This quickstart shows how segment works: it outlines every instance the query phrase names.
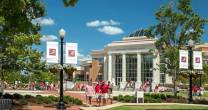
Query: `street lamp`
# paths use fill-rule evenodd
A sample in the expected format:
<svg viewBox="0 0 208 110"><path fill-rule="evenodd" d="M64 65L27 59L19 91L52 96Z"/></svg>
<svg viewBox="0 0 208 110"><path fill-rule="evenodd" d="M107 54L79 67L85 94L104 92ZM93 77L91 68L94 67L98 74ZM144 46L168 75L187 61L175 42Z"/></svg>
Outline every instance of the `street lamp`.
<svg viewBox="0 0 208 110"><path fill-rule="evenodd" d="M63 100L63 42L65 34L65 30L63 28L59 30L60 40L61 38L61 54L60 61L62 68L61 66L60 77L60 97L58 105L58 109L62 110L66 109L65 104Z"/></svg>
<svg viewBox="0 0 208 110"><path fill-rule="evenodd" d="M189 78L189 84L190 82L189 87L189 103L192 103L193 99L192 94L192 79L193 67L192 63L193 65L193 50L192 50L194 46L194 42L191 38L188 42L189 52L189 67L190 71Z"/></svg>

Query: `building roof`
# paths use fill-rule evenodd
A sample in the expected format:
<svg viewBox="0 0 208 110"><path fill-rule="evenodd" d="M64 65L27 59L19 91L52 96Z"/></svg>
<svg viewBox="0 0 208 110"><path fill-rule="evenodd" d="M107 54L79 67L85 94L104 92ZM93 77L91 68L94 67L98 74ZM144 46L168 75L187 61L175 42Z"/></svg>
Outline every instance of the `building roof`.
<svg viewBox="0 0 208 110"><path fill-rule="evenodd" d="M148 33L144 30L146 29L137 29L135 32L131 33L127 36L125 37L139 37L148 36Z"/></svg>

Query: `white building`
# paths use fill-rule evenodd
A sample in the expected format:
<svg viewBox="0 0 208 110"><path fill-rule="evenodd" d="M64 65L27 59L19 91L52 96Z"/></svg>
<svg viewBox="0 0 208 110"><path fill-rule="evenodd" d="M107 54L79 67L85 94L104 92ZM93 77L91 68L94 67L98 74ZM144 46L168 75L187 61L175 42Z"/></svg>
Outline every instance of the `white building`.
<svg viewBox="0 0 208 110"><path fill-rule="evenodd" d="M125 87L126 83L129 81L135 81L135 88L139 88L144 81L146 81L150 82L151 87L153 88L158 84L162 82L166 84L171 84L172 82L172 77L166 74L160 73L159 66L158 66L160 62L160 56L156 49L155 45L154 44L156 40L157 39L148 38L145 36L145 32L143 30L139 30L134 33L130 34L128 37L124 37L122 41L112 41L114 42L108 44L101 50L93 50L91 54L93 60L98 60L104 66L103 73L103 79L109 81L113 82L115 85L120 86L121 89Z"/></svg>

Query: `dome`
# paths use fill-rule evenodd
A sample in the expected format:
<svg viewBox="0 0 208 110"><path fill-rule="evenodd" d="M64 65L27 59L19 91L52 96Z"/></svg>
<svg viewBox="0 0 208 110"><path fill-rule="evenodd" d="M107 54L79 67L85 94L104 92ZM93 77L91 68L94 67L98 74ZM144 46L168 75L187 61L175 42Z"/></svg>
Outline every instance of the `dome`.
<svg viewBox="0 0 208 110"><path fill-rule="evenodd" d="M144 30L146 29L138 29L138 30L128 35L127 37L139 37L148 36L148 33Z"/></svg>

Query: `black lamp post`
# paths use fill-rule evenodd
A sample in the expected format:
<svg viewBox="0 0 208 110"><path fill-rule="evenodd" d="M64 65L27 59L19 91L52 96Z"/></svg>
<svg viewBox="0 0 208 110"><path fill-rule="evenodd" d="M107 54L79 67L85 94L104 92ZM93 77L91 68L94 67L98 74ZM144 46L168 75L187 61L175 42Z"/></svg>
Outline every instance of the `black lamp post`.
<svg viewBox="0 0 208 110"><path fill-rule="evenodd" d="M189 50L189 68L190 72L189 77L189 84L190 82L189 87L189 103L192 103L193 99L192 94L192 80L193 66L193 49L192 51L194 44L194 42L191 38L188 42Z"/></svg>
<svg viewBox="0 0 208 110"><path fill-rule="evenodd" d="M59 32L61 40L61 54L60 61L62 68L61 66L60 77L60 97L58 105L58 109L61 110L62 110L66 109L65 104L63 100L63 42L65 34L65 30L64 29L60 29Z"/></svg>

